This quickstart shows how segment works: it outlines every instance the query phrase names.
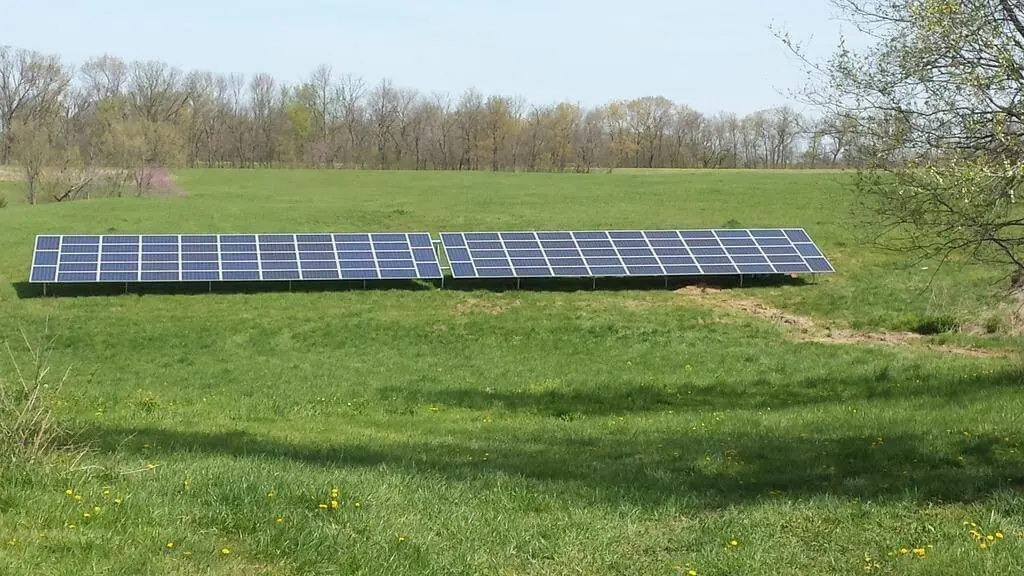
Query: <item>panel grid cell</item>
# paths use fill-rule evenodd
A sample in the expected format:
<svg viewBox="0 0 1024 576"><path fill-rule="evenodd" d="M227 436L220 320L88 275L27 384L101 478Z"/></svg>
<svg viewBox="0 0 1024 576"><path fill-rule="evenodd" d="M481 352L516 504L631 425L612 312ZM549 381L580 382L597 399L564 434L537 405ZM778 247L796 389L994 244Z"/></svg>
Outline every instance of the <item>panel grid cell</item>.
<svg viewBox="0 0 1024 576"><path fill-rule="evenodd" d="M441 243L454 278L500 277L517 278L545 276L568 277L755 275L834 272L833 267L803 228L780 228L776 229L723 229L677 230L455 232L441 233ZM528 249L527 242L535 242L543 259Z"/></svg>
<svg viewBox="0 0 1024 576"><path fill-rule="evenodd" d="M222 281L377 279L438 279L443 276L429 233L339 234L322 234L218 235L79 235L71 236L49 235L36 237L29 279L30 283L54 283ZM360 250L346 254L343 245L334 239L359 241L350 244ZM353 253L365 258L349 268L342 262ZM374 244L383 244L390 251L379 253L388 260L381 265ZM309 244L308 259L304 257L303 242Z"/></svg>

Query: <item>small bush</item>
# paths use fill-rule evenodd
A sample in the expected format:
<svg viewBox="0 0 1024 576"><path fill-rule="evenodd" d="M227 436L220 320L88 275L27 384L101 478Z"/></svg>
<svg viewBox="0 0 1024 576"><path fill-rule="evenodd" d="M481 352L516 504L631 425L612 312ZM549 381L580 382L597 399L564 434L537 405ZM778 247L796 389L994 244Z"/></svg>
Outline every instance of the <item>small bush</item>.
<svg viewBox="0 0 1024 576"><path fill-rule="evenodd" d="M723 225L723 228L736 229L745 227L740 222L735 219L731 219Z"/></svg>
<svg viewBox="0 0 1024 576"><path fill-rule="evenodd" d="M0 209L6 208L8 205L8 201L6 197L7 196L0 195Z"/></svg>
<svg viewBox="0 0 1024 576"><path fill-rule="evenodd" d="M55 384L50 384L49 354L54 340L49 340L43 345L33 346L26 336L22 335L31 363L23 370L8 342L3 342L10 364L9 376L0 373L0 455L10 458L24 457L30 459L36 459L57 448L60 439L64 433L55 420L50 406L53 397L59 393L68 375L68 370Z"/></svg>
<svg viewBox="0 0 1024 576"><path fill-rule="evenodd" d="M900 327L907 331L923 335L931 335L949 332L956 330L959 326L959 322L957 318L951 315L911 315L904 318Z"/></svg>
<svg viewBox="0 0 1024 576"><path fill-rule="evenodd" d="M994 334L999 332L1003 329L1004 325L1004 319L1001 317L996 315L992 315L985 321L984 328L987 334Z"/></svg>

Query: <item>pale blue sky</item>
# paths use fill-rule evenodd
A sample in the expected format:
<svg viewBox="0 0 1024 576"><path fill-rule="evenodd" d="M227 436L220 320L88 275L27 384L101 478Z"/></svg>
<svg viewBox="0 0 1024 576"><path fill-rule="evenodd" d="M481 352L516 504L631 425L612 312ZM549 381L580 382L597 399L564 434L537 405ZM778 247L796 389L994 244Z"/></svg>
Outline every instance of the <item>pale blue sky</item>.
<svg viewBox="0 0 1024 576"><path fill-rule="evenodd" d="M537 104L568 100L594 105L621 98L659 94L707 113L725 110L744 113L787 101L782 92L799 85L802 76L796 63L769 32L768 25L781 25L800 38L813 38L813 50L825 55L833 49L840 29L828 0L629 0L389 0L355 2L346 0L169 0L0 0L0 43L57 54L77 65L90 56L108 53L130 60L158 59L185 70L199 69L250 74L263 71L288 82L301 80L320 63L330 63L336 71L361 75L370 83L389 76L396 84L422 90L458 93L472 86L485 93L519 95Z"/></svg>

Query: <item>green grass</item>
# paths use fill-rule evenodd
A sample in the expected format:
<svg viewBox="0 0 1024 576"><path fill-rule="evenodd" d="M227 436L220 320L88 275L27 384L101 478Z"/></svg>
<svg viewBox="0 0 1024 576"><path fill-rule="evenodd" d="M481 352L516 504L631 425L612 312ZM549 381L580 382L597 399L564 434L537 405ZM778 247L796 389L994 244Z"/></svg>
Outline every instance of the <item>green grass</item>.
<svg viewBox="0 0 1024 576"><path fill-rule="evenodd" d="M0 334L17 344L18 329L59 333L52 368L72 367L72 378L54 402L58 413L92 449L81 460L55 459L44 467L17 462L0 466L0 573L343 574L711 574L864 574L898 574L1014 574L1024 569L1024 378L1011 358L958 356L913 345L887 347L796 342L784 326L713 307L666 290L632 284L604 290L489 290L479 285L420 289L100 295L53 298L22 298L35 233L601 228L795 225L807 228L840 270L812 284L745 288L730 295L761 300L834 326L878 329L937 324L949 316L975 321L990 313L997 270L925 271L867 247L851 220L841 174L741 172L565 175L256 171L196 171L179 174L186 197L103 200L31 208L17 203L0 212ZM1013 351L1018 338L940 335L932 339ZM969 535L971 521L995 540L984 550ZM338 510L319 509L338 488ZM899 552L923 547L924 559Z"/></svg>

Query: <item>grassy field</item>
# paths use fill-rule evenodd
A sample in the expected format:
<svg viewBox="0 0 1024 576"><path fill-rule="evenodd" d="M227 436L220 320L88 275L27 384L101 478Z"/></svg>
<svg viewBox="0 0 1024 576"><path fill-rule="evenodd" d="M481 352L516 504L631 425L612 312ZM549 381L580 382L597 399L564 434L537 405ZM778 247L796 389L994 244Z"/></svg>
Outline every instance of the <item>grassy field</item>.
<svg viewBox="0 0 1024 576"><path fill-rule="evenodd" d="M36 465L17 460L0 466L0 574L730 574L1012 574L1024 572L1024 382L1014 353L1021 341L1013 335L943 334L892 345L805 342L793 326L750 315L727 301L758 301L833 330L906 330L948 316L979 327L997 317L998 272L913 263L871 248L850 212L845 176L838 173L695 172L574 175L252 171L182 171L182 197L110 199L29 208L17 201L17 182L0 182L12 205L0 211L0 332L25 368L20 329L37 341L46 326L57 338L49 363L56 376L70 366L70 379L53 399L58 415L90 449L80 460L61 456ZM593 292L587 282L516 291L498 283L361 290L111 294L37 298L25 285L35 233L63 233L636 228L721 226L731 221L746 226L799 226L807 229L840 271L815 282L731 289L712 299L640 283L616 283ZM956 353L967 346L988 354Z"/></svg>

